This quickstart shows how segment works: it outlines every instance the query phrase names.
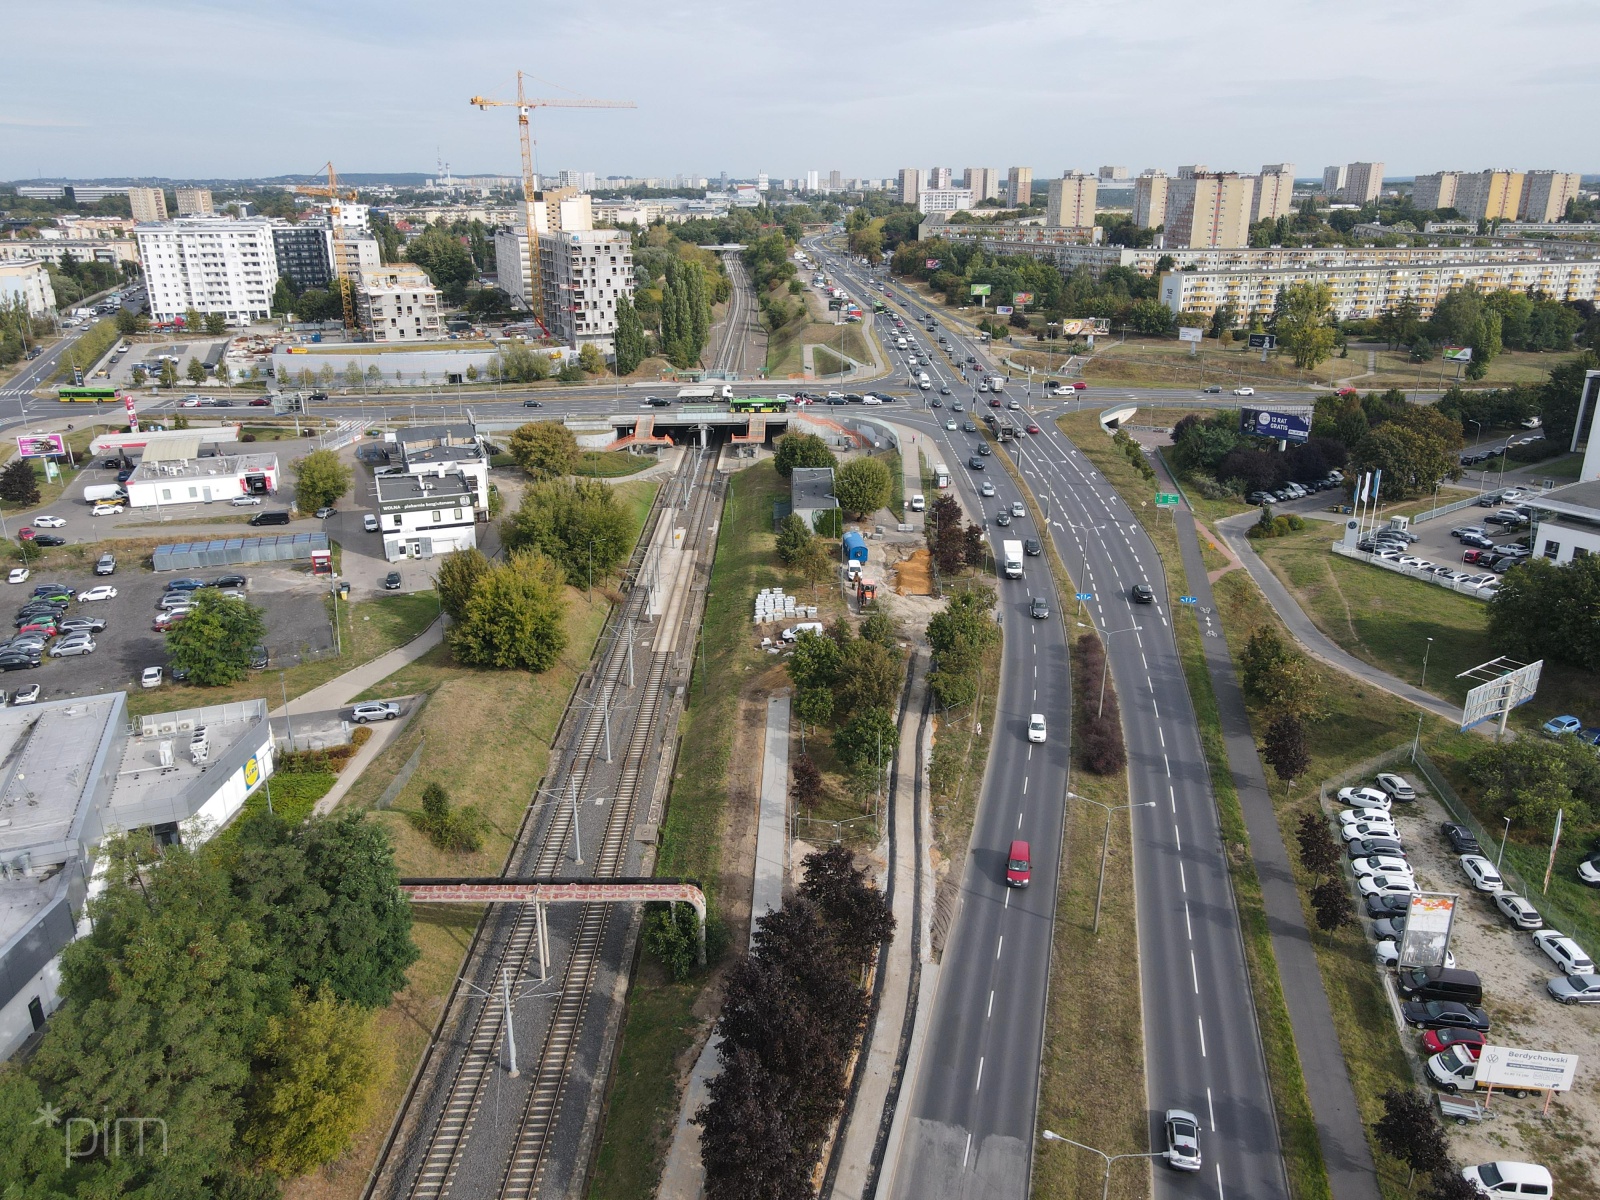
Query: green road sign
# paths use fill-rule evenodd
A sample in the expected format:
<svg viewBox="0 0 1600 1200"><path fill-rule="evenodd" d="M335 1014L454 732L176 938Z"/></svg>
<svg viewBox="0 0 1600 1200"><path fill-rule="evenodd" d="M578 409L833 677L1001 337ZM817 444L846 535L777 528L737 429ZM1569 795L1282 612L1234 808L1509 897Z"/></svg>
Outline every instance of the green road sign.
<svg viewBox="0 0 1600 1200"><path fill-rule="evenodd" d="M1163 493L1157 492L1155 499L1158 507L1176 507L1180 504L1181 498L1179 494L1171 493Z"/></svg>

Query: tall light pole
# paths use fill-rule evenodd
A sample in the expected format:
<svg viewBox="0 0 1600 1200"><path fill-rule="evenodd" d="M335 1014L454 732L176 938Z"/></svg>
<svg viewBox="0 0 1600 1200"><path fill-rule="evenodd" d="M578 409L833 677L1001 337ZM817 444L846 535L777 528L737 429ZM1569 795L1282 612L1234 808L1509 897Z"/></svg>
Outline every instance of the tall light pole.
<svg viewBox="0 0 1600 1200"><path fill-rule="evenodd" d="M1505 827L1503 832L1502 843L1496 859L1496 872L1499 872L1509 834L1509 827L1511 823L1511 816L1504 817Z"/></svg>
<svg viewBox="0 0 1600 1200"><path fill-rule="evenodd" d="M1105 1161L1105 1168L1103 1192L1103 1200L1109 1196L1109 1181L1112 1164L1117 1160L1136 1158L1165 1158L1164 1152L1144 1152L1109 1155L1098 1149L1065 1137L1047 1129L1041 1132L1043 1139L1047 1141L1060 1142L1087 1150L1100 1156Z"/></svg>
<svg viewBox="0 0 1600 1200"><path fill-rule="evenodd" d="M1109 831L1111 816L1115 811L1128 810L1136 808L1155 807L1155 802L1151 801L1112 806L1081 796L1069 790L1066 794L1067 799L1074 799L1094 805L1103 809L1106 815L1100 864L1093 932L1097 935L1103 895L1104 876L1109 844Z"/></svg>
<svg viewBox="0 0 1600 1200"><path fill-rule="evenodd" d="M1426 677L1429 656L1431 653L1431 646L1434 640L1432 636L1426 639L1427 644L1422 666L1420 687L1425 689Z"/></svg>

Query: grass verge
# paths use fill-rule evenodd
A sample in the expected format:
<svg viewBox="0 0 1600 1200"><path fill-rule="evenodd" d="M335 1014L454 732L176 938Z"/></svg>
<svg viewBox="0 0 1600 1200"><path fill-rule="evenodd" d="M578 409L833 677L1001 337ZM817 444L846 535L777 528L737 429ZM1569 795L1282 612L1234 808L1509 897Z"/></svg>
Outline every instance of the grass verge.
<svg viewBox="0 0 1600 1200"><path fill-rule="evenodd" d="M588 451L581 454L578 465L574 473L581 476L604 478L613 478L629 476L647 469L656 463L655 457L631 454L624 451Z"/></svg>

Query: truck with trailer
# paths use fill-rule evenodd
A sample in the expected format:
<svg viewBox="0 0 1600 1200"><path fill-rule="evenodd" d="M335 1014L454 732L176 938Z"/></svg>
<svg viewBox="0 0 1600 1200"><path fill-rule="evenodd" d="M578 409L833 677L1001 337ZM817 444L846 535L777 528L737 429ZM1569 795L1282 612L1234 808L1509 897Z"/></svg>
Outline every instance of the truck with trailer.
<svg viewBox="0 0 1600 1200"><path fill-rule="evenodd" d="M1019 540L1007 539L1002 542L1002 567L1004 575L1008 578L1020 578L1023 574L1023 543Z"/></svg>
<svg viewBox="0 0 1600 1200"><path fill-rule="evenodd" d="M730 384L704 385L683 388L678 391L676 398L680 402L731 400L733 396L733 390Z"/></svg>

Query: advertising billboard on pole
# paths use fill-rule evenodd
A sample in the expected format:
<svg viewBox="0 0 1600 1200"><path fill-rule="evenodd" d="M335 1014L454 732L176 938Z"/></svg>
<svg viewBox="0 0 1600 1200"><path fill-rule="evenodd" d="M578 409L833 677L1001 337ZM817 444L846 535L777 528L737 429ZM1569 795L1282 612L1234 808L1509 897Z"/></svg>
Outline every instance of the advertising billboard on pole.
<svg viewBox="0 0 1600 1200"><path fill-rule="evenodd" d="M1464 732L1485 721L1498 720L1503 723L1510 710L1530 701L1536 694L1542 671L1542 659L1527 665L1500 658L1462 673L1457 677L1484 680L1469 691L1464 704L1460 730Z"/></svg>
<svg viewBox="0 0 1600 1200"><path fill-rule="evenodd" d="M993 287L989 284L972 284L969 292L973 296L990 296Z"/></svg>
<svg viewBox="0 0 1600 1200"><path fill-rule="evenodd" d="M1014 310L1012 306L998 305L994 311L997 316L1011 316Z"/></svg>
<svg viewBox="0 0 1600 1200"><path fill-rule="evenodd" d="M1446 964L1456 899L1453 894L1431 893L1415 893L1411 896L1402 937L1398 949L1398 964L1399 968L1442 966Z"/></svg>
<svg viewBox="0 0 1600 1200"><path fill-rule="evenodd" d="M936 258L929 258L925 260L925 268L929 270L937 270L941 264L941 260Z"/></svg>
<svg viewBox="0 0 1600 1200"><path fill-rule="evenodd" d="M17 436L16 441L19 455L24 458L41 457L66 454L64 435L56 433Z"/></svg>
<svg viewBox="0 0 1600 1200"><path fill-rule="evenodd" d="M1573 1055L1484 1044L1479 1054L1473 1080L1480 1086L1495 1086L1563 1092L1571 1089L1580 1057Z"/></svg>
<svg viewBox="0 0 1600 1200"><path fill-rule="evenodd" d="M1203 334L1203 330L1198 327L1180 327L1178 330L1178 339L1183 342L1197 343L1201 341Z"/></svg>
<svg viewBox="0 0 1600 1200"><path fill-rule="evenodd" d="M1250 333L1248 337L1248 349L1274 349L1276 345L1275 335L1264 333Z"/></svg>
<svg viewBox="0 0 1600 1200"><path fill-rule="evenodd" d="M1013 297L1013 304L1018 307L1022 307L1027 305L1033 301L1034 297L1034 293L1028 292L1016 292Z"/></svg>
<svg viewBox="0 0 1600 1200"><path fill-rule="evenodd" d="M1294 411L1248 408L1241 408L1240 433L1302 443L1309 440L1312 416L1310 410Z"/></svg>
<svg viewBox="0 0 1600 1200"><path fill-rule="evenodd" d="M1472 347L1446 345L1443 349L1441 357L1446 361L1467 362L1472 361Z"/></svg>

